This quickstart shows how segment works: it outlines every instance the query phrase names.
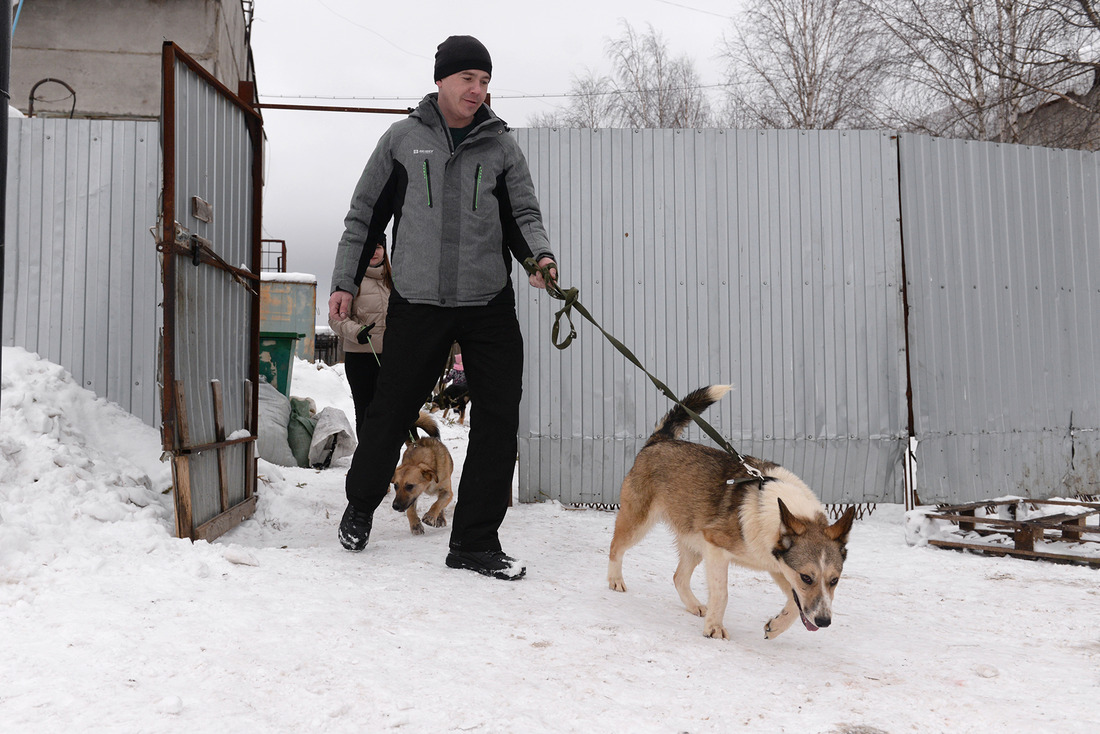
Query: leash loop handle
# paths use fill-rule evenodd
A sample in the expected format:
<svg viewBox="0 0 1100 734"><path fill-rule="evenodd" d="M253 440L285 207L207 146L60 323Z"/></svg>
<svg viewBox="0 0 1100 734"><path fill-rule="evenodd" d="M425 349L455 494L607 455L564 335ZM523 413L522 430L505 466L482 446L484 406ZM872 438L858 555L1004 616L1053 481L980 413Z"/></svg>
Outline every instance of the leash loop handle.
<svg viewBox="0 0 1100 734"><path fill-rule="evenodd" d="M556 267L556 263L551 263L544 267L539 265L532 256L524 260L522 264L529 276L541 273L548 294L553 298L564 301L564 305L556 312L552 326L551 339L553 346L560 350L566 349L578 335L573 323L571 311L574 306L578 306L578 311L583 311L577 300L580 291L575 287L563 290L551 275L550 271L551 267ZM569 333L563 340L559 339L562 316L568 321Z"/></svg>

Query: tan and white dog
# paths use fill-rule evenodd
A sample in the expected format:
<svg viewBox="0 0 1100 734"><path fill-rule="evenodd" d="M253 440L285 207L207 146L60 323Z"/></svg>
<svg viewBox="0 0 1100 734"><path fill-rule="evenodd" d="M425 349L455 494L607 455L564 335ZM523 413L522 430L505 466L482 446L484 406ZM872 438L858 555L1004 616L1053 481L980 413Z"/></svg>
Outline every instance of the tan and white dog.
<svg viewBox="0 0 1100 734"><path fill-rule="evenodd" d="M392 505L394 511L405 511L413 535L424 535L424 524L435 527L443 527L447 524L443 511L453 498L451 480L453 461L448 449L441 441L438 426L428 414L422 411L413 427L422 429L429 435L407 442L401 462L395 470L392 481L396 496ZM423 494L438 496L423 518L423 524L416 510L417 499Z"/></svg>
<svg viewBox="0 0 1100 734"><path fill-rule="evenodd" d="M831 625L833 598L846 555L846 544L856 508L850 507L836 523L830 525L820 501L798 476L779 465L746 456L747 463L763 475L764 481L738 481L753 478L740 459L722 450L678 439L691 417L679 404L660 421L622 483L620 505L609 555L608 580L611 590L626 591L622 575L622 556L660 519L670 526L678 541L679 563L672 580L687 611L704 618L704 634L709 637L729 639L723 623L728 597L728 567L730 563L768 572L787 598L782 611L764 625L765 638L774 639L800 617L808 631ZM725 395L731 386L719 385L697 389L683 400L685 406L698 414ZM691 575L701 561L705 562L708 597L706 606L690 590Z"/></svg>

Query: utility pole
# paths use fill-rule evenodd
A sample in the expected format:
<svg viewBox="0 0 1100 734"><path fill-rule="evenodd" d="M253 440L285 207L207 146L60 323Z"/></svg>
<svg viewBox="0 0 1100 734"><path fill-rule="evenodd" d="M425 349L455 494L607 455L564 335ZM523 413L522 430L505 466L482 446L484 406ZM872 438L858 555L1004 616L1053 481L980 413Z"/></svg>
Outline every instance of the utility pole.
<svg viewBox="0 0 1100 734"><path fill-rule="evenodd" d="M4 266L6 231L6 202L8 143L8 120L10 101L10 75L12 28L12 3L7 0L1 0L4 6L4 19L0 24L0 95L3 106L3 114L0 120L0 346L3 342L2 333L5 273ZM0 350L0 368L2 368L2 350Z"/></svg>

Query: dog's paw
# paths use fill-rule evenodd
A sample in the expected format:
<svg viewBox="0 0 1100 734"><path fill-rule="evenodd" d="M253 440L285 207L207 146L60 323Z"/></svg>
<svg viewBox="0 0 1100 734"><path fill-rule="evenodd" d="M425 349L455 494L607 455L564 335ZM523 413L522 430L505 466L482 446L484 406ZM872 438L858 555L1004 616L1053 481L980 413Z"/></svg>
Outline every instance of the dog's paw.
<svg viewBox="0 0 1100 734"><path fill-rule="evenodd" d="M687 611L692 614L699 617L705 617L707 612L706 606L702 604L698 604L696 605L686 606Z"/></svg>
<svg viewBox="0 0 1100 734"><path fill-rule="evenodd" d="M437 515L428 514L423 519L423 523L436 528L441 528L446 526L446 520L445 516L441 514Z"/></svg>
<svg viewBox="0 0 1100 734"><path fill-rule="evenodd" d="M617 579L609 579L609 589L620 592L624 592L627 590L625 584L621 578Z"/></svg>
<svg viewBox="0 0 1100 734"><path fill-rule="evenodd" d="M790 625L791 623L785 612L781 613L767 622L764 629L765 633L765 639L769 640L774 639L784 632Z"/></svg>
<svg viewBox="0 0 1100 734"><path fill-rule="evenodd" d="M729 636L727 631L722 624L704 624L704 636L711 638L728 640Z"/></svg>
<svg viewBox="0 0 1100 734"><path fill-rule="evenodd" d="M413 535L425 535L425 530L423 524L418 522L417 524L409 526Z"/></svg>

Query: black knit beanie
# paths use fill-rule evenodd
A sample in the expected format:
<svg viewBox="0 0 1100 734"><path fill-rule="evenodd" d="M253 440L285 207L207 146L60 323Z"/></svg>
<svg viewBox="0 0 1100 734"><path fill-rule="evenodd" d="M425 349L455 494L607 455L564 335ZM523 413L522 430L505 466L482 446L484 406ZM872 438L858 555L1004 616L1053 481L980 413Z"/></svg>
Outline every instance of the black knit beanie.
<svg viewBox="0 0 1100 734"><path fill-rule="evenodd" d="M492 63L490 55L485 46L477 39L472 36L464 35L462 36L451 36L439 45L435 56L434 79L438 81L455 73L469 69L477 69L492 74Z"/></svg>

